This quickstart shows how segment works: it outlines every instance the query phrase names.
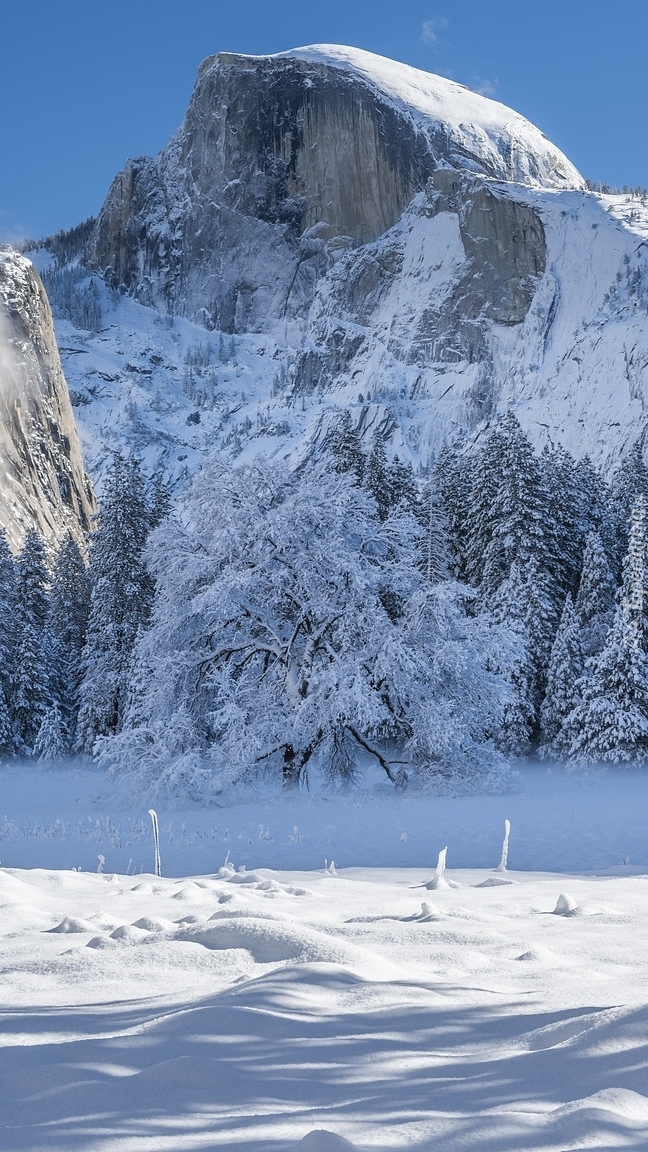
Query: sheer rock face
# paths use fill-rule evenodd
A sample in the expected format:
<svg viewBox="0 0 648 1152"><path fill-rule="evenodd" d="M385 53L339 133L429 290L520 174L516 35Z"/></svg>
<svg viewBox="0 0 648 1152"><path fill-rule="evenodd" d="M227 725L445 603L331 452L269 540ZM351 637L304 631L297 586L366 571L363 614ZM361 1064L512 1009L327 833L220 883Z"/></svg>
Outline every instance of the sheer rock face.
<svg viewBox="0 0 648 1152"><path fill-rule="evenodd" d="M369 354L375 356L377 343L385 343L379 320L389 315L388 349L399 362L424 368L479 363L483 377L489 374L492 325L516 326L524 322L547 264L545 228L535 207L515 198L515 185L506 185L481 177L440 168L428 181L425 193L415 198L397 226L377 242L346 254L316 295L307 332L307 346L297 359L293 375L295 392L304 396L328 387L342 374L360 371ZM412 307L402 308L409 293Z"/></svg>
<svg viewBox="0 0 648 1152"><path fill-rule="evenodd" d="M95 506L93 491L84 472L75 424L55 338L49 304L40 279L29 261L10 249L0 250L0 467L2 471L0 490L0 526L4 527L13 548L18 550L29 527L35 527L50 541L60 539L68 530L80 538L89 529Z"/></svg>
<svg viewBox="0 0 648 1152"><path fill-rule="evenodd" d="M87 261L115 286L122 286L144 304L183 314L207 327L229 332L272 330L293 319L303 323L320 278L328 273L342 251L375 241L395 224L412 198L446 170L454 180L460 171L560 188L581 186L582 181L569 162L520 116L451 82L350 49L303 49L280 56L255 58L222 54L204 62L182 127L158 158L132 160L113 182L87 249ZM511 212L500 214L490 245L509 247L516 225ZM474 232L483 239L484 223L466 221L466 243ZM503 307L510 316L518 315L525 293ZM476 216L487 210L474 203Z"/></svg>

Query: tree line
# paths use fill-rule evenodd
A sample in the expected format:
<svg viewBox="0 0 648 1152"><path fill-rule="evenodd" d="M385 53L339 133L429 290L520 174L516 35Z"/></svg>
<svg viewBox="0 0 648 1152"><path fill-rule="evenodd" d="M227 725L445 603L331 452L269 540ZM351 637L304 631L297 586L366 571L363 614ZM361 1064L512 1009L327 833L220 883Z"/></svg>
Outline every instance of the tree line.
<svg viewBox="0 0 648 1152"><path fill-rule="evenodd" d="M88 568L74 540L66 540L49 570L43 542L33 530L15 560L4 541L0 555L0 594L7 623L0 645L0 742L4 756L86 753L142 791L212 799L233 783L271 776L292 788L320 770L332 781L349 785L370 760L399 788L412 781L452 790L499 786L506 777L507 756L533 754L587 762L641 760L648 756L648 628L644 606L648 474L639 443L632 448L609 485L587 458L577 462L559 446L535 453L512 412L448 449L424 475L389 454L379 433L366 449L348 413L343 413L315 454L298 466L268 462L234 466L217 457L207 462L173 510L163 483L146 480L136 459L115 455L106 476L98 524L89 541Z"/></svg>

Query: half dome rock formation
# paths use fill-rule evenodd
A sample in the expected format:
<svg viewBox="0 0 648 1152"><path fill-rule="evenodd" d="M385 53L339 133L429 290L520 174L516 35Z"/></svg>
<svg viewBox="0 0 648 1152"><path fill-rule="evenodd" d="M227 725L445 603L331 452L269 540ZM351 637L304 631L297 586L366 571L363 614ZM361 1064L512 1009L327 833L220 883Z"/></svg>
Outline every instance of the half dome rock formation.
<svg viewBox="0 0 648 1152"><path fill-rule="evenodd" d="M229 332L273 330L277 323L303 314L312 299L315 285L340 250L373 241L394 225L412 199L441 167L550 189L583 189L583 180L564 155L522 116L449 80L359 50L320 45L262 58L222 53L203 62L183 125L157 158L131 160L113 182L87 249L88 262L114 286L123 287L141 302L188 316L207 327Z"/></svg>
<svg viewBox="0 0 648 1152"><path fill-rule="evenodd" d="M98 219L71 233L55 260L96 277L105 319L100 332L75 329L71 313L61 314L59 333L76 354L62 351L89 466L99 475L109 447L119 443L165 469L179 486L213 449L253 454L304 453L322 442L344 408L367 443L379 430L389 451L424 468L449 443L511 407L537 448L560 442L578 458L586 454L610 473L631 443L648 438L648 195L594 194L562 152L520 114L448 80L351 48L319 46L263 57L221 54L204 61L182 126L158 157L131 160L113 182Z"/></svg>
<svg viewBox="0 0 648 1152"><path fill-rule="evenodd" d="M71 530L79 539L90 526L95 505L92 488L84 471L74 419L54 333L50 306L40 279L29 260L10 248L0 248L0 464L3 480L0 490L0 524L6 531L11 546L18 550L28 529L34 526L51 542Z"/></svg>

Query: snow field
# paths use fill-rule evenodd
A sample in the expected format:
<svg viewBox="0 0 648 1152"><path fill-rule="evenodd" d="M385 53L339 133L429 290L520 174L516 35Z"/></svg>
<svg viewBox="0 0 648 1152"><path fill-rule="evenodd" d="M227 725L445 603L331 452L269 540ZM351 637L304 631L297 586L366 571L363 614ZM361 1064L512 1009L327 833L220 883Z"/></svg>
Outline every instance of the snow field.
<svg viewBox="0 0 648 1152"><path fill-rule="evenodd" d="M110 1152L228 1148L272 1152L337 1152L347 1140L354 1148L515 1152L526 1147L551 1152L583 1147L643 1149L648 1141L645 1057L648 1022L644 977L648 932L645 913L647 877L587 877L449 869L447 888L425 891L434 869L362 868L309 872L237 871L228 865L213 875L183 878L8 869L0 870L1 952L0 1145L15 1152L57 1149Z"/></svg>
<svg viewBox="0 0 648 1152"><path fill-rule="evenodd" d="M567 1152L577 1149L648 1148L648 1094L645 1075L648 1022L645 976L648 933L647 774L626 769L587 774L522 764L513 792L495 797L389 796L378 774L367 776L363 793L302 795L291 803L266 794L222 809L159 812L163 876L157 878L149 813L123 809L100 772L58 765L46 770L32 763L2 768L0 852L0 1147L16 1152L180 1152L224 1148L252 1152L341 1152L353 1149L471 1152ZM509 869L500 869L506 818L510 821ZM446 870L436 867L447 844Z"/></svg>

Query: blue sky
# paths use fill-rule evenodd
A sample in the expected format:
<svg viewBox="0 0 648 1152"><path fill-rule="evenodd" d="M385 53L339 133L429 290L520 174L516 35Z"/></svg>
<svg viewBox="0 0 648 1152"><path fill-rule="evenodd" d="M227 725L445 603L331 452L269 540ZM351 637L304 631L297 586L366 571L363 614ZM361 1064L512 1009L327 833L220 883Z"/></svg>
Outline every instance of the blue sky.
<svg viewBox="0 0 648 1152"><path fill-rule="evenodd" d="M112 178L129 156L157 153L181 121L201 58L221 50L261 54L312 43L350 43L452 77L512 106L534 121L588 177L615 185L648 186L648 5L645 0L627 0L619 6L584 0L374 0L328 0L315 6L307 0L110 0L35 0L5 6L0 22L0 239L43 235L97 213Z"/></svg>

